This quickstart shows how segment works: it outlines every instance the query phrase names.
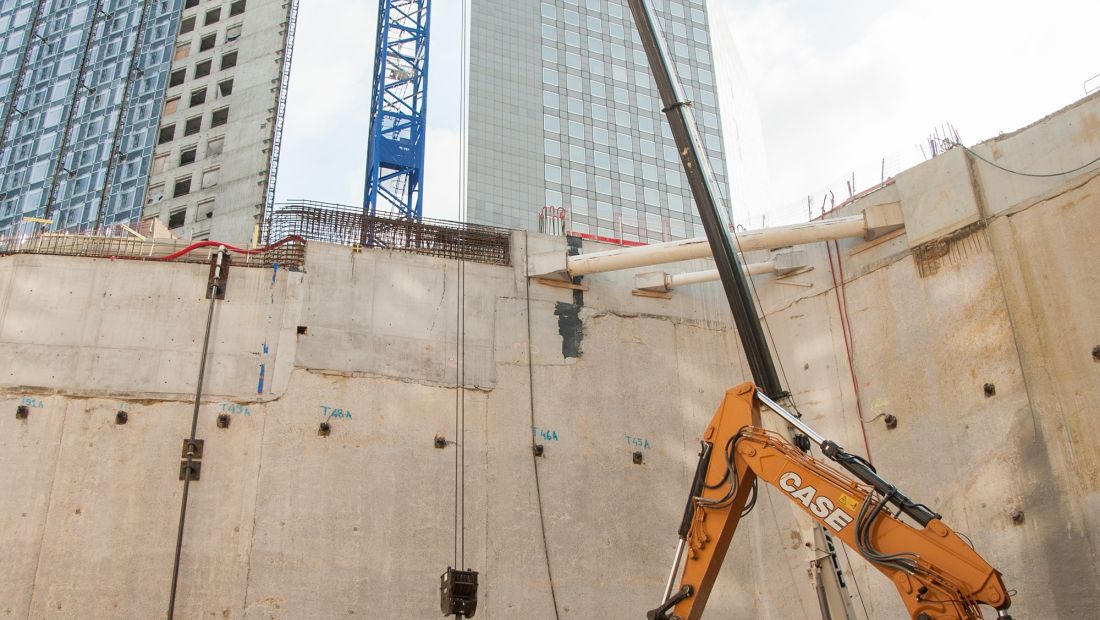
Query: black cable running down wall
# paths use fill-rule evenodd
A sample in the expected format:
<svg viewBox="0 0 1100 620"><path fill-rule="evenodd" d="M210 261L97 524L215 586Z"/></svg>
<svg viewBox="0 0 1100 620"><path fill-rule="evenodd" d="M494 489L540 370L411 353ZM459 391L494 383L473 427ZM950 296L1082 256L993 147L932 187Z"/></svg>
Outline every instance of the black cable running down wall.
<svg viewBox="0 0 1100 620"><path fill-rule="evenodd" d="M186 458L186 465L173 566L170 596L167 612L167 620L173 620L177 588L183 536L188 501L189 487L192 475L196 445L197 422L202 395L206 363L215 304L221 284L223 263L228 252L223 246L216 256L216 264L209 290L210 298L197 380L192 419Z"/></svg>

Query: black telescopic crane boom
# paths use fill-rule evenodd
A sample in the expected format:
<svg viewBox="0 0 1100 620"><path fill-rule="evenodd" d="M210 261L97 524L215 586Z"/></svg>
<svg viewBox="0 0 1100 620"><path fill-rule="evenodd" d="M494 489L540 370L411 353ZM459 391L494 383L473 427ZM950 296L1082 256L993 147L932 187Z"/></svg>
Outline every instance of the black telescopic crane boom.
<svg viewBox="0 0 1100 620"><path fill-rule="evenodd" d="M677 79L672 61L649 0L627 0L629 5L668 119L721 279L750 368L754 383L769 397L778 398L784 394L764 332L761 326L749 288L747 276L743 270L730 235L719 214L720 196L712 170L706 157L691 108Z"/></svg>

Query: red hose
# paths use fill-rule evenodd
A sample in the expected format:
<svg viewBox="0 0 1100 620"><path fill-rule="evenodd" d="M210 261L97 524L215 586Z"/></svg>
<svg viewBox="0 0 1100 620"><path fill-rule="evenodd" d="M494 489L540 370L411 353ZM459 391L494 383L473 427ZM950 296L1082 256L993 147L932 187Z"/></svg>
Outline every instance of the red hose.
<svg viewBox="0 0 1100 620"><path fill-rule="evenodd" d="M859 387L853 360L853 345L850 329L850 323L847 312L847 299L844 278L841 251L837 242L826 240L826 245L830 264L830 268L842 331L844 339L848 364L856 403L856 407L866 455L868 462L872 462L871 453L863 416ZM834 265L832 247L830 243L836 244L836 263L839 268L840 273L839 284L837 280L837 271ZM843 294L843 305L840 299Z"/></svg>
<svg viewBox="0 0 1100 620"><path fill-rule="evenodd" d="M174 260L195 250L205 247L219 247L223 246L229 251L241 254L250 255L258 254L275 249L291 241L306 242L303 237L296 235L291 235L280 240L272 244L258 248L250 249L239 248L222 242L206 240L197 242L166 256L152 258L149 260L168 261Z"/></svg>

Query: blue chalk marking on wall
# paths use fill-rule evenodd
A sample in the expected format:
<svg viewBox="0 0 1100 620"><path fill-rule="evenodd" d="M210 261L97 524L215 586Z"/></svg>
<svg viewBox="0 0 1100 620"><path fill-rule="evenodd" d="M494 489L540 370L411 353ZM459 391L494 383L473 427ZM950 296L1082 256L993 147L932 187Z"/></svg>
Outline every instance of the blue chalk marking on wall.
<svg viewBox="0 0 1100 620"><path fill-rule="evenodd" d="M650 449L652 447L650 442L648 439L626 435L624 435L627 443L633 447L646 449Z"/></svg>
<svg viewBox="0 0 1100 620"><path fill-rule="evenodd" d="M21 404L30 408L44 408L44 402L30 397L21 397Z"/></svg>
<svg viewBox="0 0 1100 620"><path fill-rule="evenodd" d="M558 441L559 439L558 435L555 430L536 427L532 427L534 438L540 438L544 441Z"/></svg>
<svg viewBox="0 0 1100 620"><path fill-rule="evenodd" d="M257 390L257 394L262 394L263 392L265 373L265 364L261 363L259 366L259 374Z"/></svg>
<svg viewBox="0 0 1100 620"><path fill-rule="evenodd" d="M323 417L327 420L331 418L344 419L353 419L353 415L350 409L332 407L325 405L319 405L323 413Z"/></svg>
<svg viewBox="0 0 1100 620"><path fill-rule="evenodd" d="M274 262L273 265L273 272L271 281L273 285L276 281L276 276L279 269L279 265L278 262Z"/></svg>
<svg viewBox="0 0 1100 620"><path fill-rule="evenodd" d="M268 343L265 341L262 345L262 353L266 356L269 352Z"/></svg>
<svg viewBox="0 0 1100 620"><path fill-rule="evenodd" d="M235 414L250 417L251 413L250 409L246 406L235 403L220 402L220 408L223 413Z"/></svg>

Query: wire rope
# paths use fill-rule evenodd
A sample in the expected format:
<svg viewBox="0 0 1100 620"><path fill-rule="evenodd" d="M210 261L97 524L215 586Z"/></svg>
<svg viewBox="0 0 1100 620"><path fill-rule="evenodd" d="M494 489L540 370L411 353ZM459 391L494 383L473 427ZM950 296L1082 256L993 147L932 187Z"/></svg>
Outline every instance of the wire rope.
<svg viewBox="0 0 1100 620"><path fill-rule="evenodd" d="M854 572L852 563L848 555L847 545L843 544L836 545L841 549L848 567L848 573L851 577L851 583L853 583L858 598L866 619L870 620L871 616L868 610L856 576Z"/></svg>
<svg viewBox="0 0 1100 620"><path fill-rule="evenodd" d="M455 347L455 388L454 421L455 425L454 434L456 446L454 458L454 568L461 568L459 561L459 486L460 482L459 457L459 416L461 389L459 370L460 358L460 347L459 328L460 314L457 300L459 296L456 282ZM458 277L457 267L455 272L456 281Z"/></svg>
<svg viewBox="0 0 1100 620"><path fill-rule="evenodd" d="M467 50L468 40L468 13L467 2L463 0L461 4L460 35L460 107L459 130L460 136L459 147L460 151L459 156L460 167L459 174L459 207L462 222L466 222L467 166L466 154L467 122L468 54ZM460 367L461 383L459 387L461 394L461 434L460 441L461 463L461 512L462 534L460 541L460 557L465 567L465 432L466 428L465 419L465 260L459 257L459 270L461 329L461 363Z"/></svg>
<svg viewBox="0 0 1100 620"><path fill-rule="evenodd" d="M746 274L745 279L749 286L751 296L759 310L760 318L772 347L769 347L772 356L778 366L779 373L782 378L782 383L787 392L787 396L793 409L798 412L796 400L783 364L782 357L775 346L775 339L767 315L763 310L760 297L752 277ZM734 231L729 234L739 254L744 257L740 242Z"/></svg>
<svg viewBox="0 0 1100 620"><path fill-rule="evenodd" d="M541 494L541 487L538 464L538 457L534 452L534 436L532 432L532 454L536 497L543 550L555 620L560 620L552 570L549 555L545 519ZM524 278L525 282L527 325L527 357L528 367L530 423L533 431L535 424L534 376L533 365L532 340L532 324L530 286L530 278ZM527 241L528 237L525 232L524 240L525 266L527 263Z"/></svg>
<svg viewBox="0 0 1100 620"><path fill-rule="evenodd" d="M952 143L962 148L971 155L989 165L1008 173L1020 176L1036 178L1047 178L1067 175L1081 171L1099 162L1100 162L1100 156L1082 165L1075 168L1063 171L1050 173L1031 173L1011 169L994 162L981 155L972 149L959 143Z"/></svg>

